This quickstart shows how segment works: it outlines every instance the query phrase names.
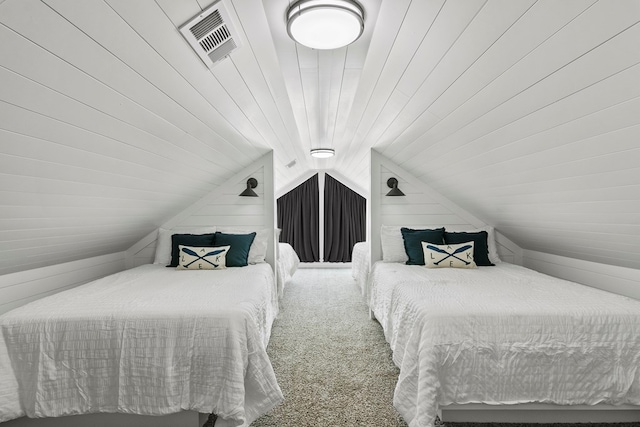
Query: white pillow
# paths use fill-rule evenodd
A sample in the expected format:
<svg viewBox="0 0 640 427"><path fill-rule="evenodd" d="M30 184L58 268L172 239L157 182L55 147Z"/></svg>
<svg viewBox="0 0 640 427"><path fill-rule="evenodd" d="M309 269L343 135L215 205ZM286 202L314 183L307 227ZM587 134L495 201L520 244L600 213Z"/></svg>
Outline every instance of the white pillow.
<svg viewBox="0 0 640 427"><path fill-rule="evenodd" d="M177 268L179 270L218 270L226 268L226 256L231 246L209 247L195 247L179 245L179 260Z"/></svg>
<svg viewBox="0 0 640 427"><path fill-rule="evenodd" d="M229 227L218 227L217 231L229 234L247 234L253 232L257 232L250 248L247 260L248 264L264 263L267 251L270 233L273 233L273 229L241 229Z"/></svg>
<svg viewBox="0 0 640 427"><path fill-rule="evenodd" d="M404 241L401 232L401 226L389 226L381 225L381 232L382 260L385 262L393 262L406 263L408 259L404 245Z"/></svg>
<svg viewBox="0 0 640 427"><path fill-rule="evenodd" d="M425 263L425 267L430 268L478 268L473 258L474 252L474 241L464 243L456 244L448 244L438 245L427 242L422 242L423 251Z"/></svg>
<svg viewBox="0 0 640 427"><path fill-rule="evenodd" d="M445 226L445 231L456 232L475 232L486 231L488 235L487 243L489 260L494 264L497 264L501 262L501 259L499 258L495 236L495 231L493 227L489 226L471 229L458 226Z"/></svg>
<svg viewBox="0 0 640 427"><path fill-rule="evenodd" d="M171 249L172 241L171 236L174 234L202 234L215 233L217 227L213 226L207 227L181 228L178 230L159 228L157 236L155 256L153 264L169 265L171 261Z"/></svg>

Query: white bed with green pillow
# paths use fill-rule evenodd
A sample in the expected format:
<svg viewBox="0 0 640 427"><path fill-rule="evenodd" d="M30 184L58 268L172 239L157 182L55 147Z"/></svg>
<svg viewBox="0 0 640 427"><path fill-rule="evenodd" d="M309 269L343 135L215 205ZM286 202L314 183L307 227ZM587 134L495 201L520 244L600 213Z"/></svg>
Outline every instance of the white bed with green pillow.
<svg viewBox="0 0 640 427"><path fill-rule="evenodd" d="M108 413L151 415L173 414L185 411L218 415L216 426L245 426L280 403L283 397L266 351L272 324L278 312L278 296L273 268L267 262L248 263L249 247L245 246L239 254L246 263L241 268L224 265L225 259L233 245L218 246L212 241L210 246L178 246L183 255L177 267L167 268L169 245L158 245L157 263L139 266L30 303L0 316L0 327L6 346L0 353L0 366L11 366L18 386L13 396L2 387L0 395L0 408L11 408L17 417L23 413L30 417L58 417L81 414ZM203 234L214 234L208 228ZM234 235L225 241L236 241Z"/></svg>
<svg viewBox="0 0 640 427"><path fill-rule="evenodd" d="M400 373L394 396L394 405L410 427L432 427L437 415L444 416L449 409L471 408L480 410L525 407L529 410L550 409L611 409L624 413L624 420L640 420L640 301L623 296L545 275L523 267L503 262L491 257L490 242L484 250L489 253L476 257L479 235L457 233L449 237L450 243L416 242L422 245L425 265L406 265L410 257L399 253L401 246L397 228L382 230L383 259L373 265L370 275L370 309L381 325ZM503 419L475 419L466 421L503 421ZM595 417L596 411L587 411L587 417Z"/></svg>
<svg viewBox="0 0 640 427"><path fill-rule="evenodd" d="M362 296L368 301L367 291L368 293L367 284L368 276L370 269L370 253L369 242L363 241L365 242L359 242L355 244L352 250L352 257L351 266L352 276L359 288Z"/></svg>
<svg viewBox="0 0 640 427"><path fill-rule="evenodd" d="M282 298L284 294L284 290L288 282L291 281L300 264L300 260L297 254L291 245L280 241L277 246L277 282L279 298Z"/></svg>

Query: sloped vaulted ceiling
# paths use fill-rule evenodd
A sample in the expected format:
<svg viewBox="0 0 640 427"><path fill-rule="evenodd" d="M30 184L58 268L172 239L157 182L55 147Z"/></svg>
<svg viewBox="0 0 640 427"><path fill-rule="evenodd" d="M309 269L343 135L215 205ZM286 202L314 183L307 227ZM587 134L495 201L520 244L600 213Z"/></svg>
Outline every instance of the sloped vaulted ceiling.
<svg viewBox="0 0 640 427"><path fill-rule="evenodd" d="M361 0L366 12L364 36L349 47L332 51L315 51L297 45L286 36L284 17L290 0L223 0L241 34L243 45L210 71L179 34L178 27L211 4L211 0L0 0L0 274L122 250L273 148L277 188L284 188L312 169L334 169L365 189L369 182L369 150L373 148L492 225L524 248L640 269L640 3L636 0ZM332 160L311 160L308 149L328 145L338 153Z"/></svg>

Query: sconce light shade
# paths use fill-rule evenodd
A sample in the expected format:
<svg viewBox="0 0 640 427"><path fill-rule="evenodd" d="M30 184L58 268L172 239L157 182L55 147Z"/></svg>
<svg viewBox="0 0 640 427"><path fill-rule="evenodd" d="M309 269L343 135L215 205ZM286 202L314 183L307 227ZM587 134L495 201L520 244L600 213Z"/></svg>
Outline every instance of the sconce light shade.
<svg viewBox="0 0 640 427"><path fill-rule="evenodd" d="M258 183L258 181L254 178L249 178L247 181L247 185L246 189L238 196L251 197L258 197L258 196L253 189L257 187Z"/></svg>
<svg viewBox="0 0 640 427"><path fill-rule="evenodd" d="M330 148L318 148L316 149L311 149L309 154L313 157L318 158L327 158L331 157L335 155L335 150Z"/></svg>
<svg viewBox="0 0 640 427"><path fill-rule="evenodd" d="M385 195L388 196L405 196L405 195L398 187L398 181L397 179L392 177L387 180L387 186L392 189Z"/></svg>
<svg viewBox="0 0 640 427"><path fill-rule="evenodd" d="M362 35L364 28L364 10L355 0L298 0L287 10L287 31L293 40L305 46L315 49L337 49L352 43Z"/></svg>

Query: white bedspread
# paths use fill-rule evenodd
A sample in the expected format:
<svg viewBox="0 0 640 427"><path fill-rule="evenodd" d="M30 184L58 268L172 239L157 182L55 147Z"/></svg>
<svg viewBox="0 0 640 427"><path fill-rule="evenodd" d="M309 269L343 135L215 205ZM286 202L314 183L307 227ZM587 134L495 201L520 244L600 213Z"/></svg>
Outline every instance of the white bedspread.
<svg viewBox="0 0 640 427"><path fill-rule="evenodd" d="M300 260L293 247L289 244L280 242L278 246L278 297L282 298L286 283L291 279L299 266Z"/></svg>
<svg viewBox="0 0 640 427"><path fill-rule="evenodd" d="M368 286L367 282L370 268L370 257L369 242L359 242L354 245L352 252L352 276L360 288L362 296L368 301L369 296L368 293Z"/></svg>
<svg viewBox="0 0 640 427"><path fill-rule="evenodd" d="M272 323L278 310L274 277L270 264L260 264L213 271L190 271L171 269L158 265L140 266L34 302L0 316L0 324L21 391L20 404L29 417L47 417L98 412L114 412L159 415L188 410L217 414L231 425L247 424L280 403L283 398L266 352Z"/></svg>
<svg viewBox="0 0 640 427"><path fill-rule="evenodd" d="M423 267L379 262L373 267L371 306L392 348L394 361L401 370L394 397L394 404L410 427L432 427L438 406L456 403L506 404L532 402L554 403L563 405L608 403L640 405L640 301L541 274L525 268L505 263L496 266L473 269L427 269Z"/></svg>

